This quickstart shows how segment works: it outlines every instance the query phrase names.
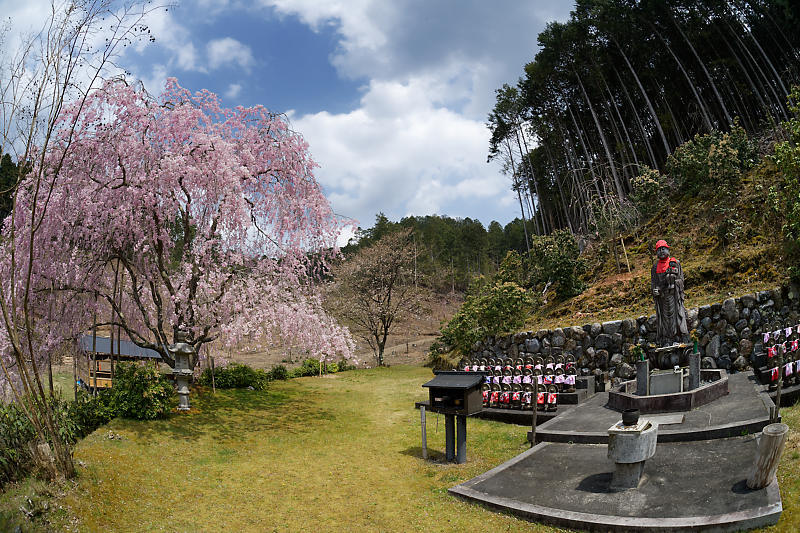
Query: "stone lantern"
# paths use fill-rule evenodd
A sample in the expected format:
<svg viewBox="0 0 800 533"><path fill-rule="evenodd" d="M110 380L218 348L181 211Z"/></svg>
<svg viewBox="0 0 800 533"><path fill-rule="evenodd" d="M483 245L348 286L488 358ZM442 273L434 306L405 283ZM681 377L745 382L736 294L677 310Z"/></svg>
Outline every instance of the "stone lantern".
<svg viewBox="0 0 800 533"><path fill-rule="evenodd" d="M189 381L190 377L193 373L192 362L194 358L195 350L192 346L185 342L186 338L186 332L180 330L175 333L175 343L169 346L168 349L174 359L175 363L173 370L173 375L175 376L179 398L178 411L186 411L190 410L189 397Z"/></svg>

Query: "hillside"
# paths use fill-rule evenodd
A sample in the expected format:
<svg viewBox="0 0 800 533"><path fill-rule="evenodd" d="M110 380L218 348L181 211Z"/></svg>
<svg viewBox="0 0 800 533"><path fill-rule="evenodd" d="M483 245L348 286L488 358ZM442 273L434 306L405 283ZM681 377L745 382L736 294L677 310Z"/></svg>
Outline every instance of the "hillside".
<svg viewBox="0 0 800 533"><path fill-rule="evenodd" d="M732 194L721 200L718 189L709 188L694 196L678 192L669 198L668 204L639 226L620 234L625 246L624 253L618 238L596 239L590 242L582 254L588 270L582 277L587 286L581 294L565 301L548 303L535 311L525 323L531 329L608 320L653 313L653 303L649 293L650 271L654 258L653 244L660 238L666 239L674 256L681 260L686 280L686 307L693 307L735 296L774 287L788 281L787 267L781 233L782 216L778 213L775 197L783 179L770 159L762 159L761 163L744 175ZM735 237L727 245L719 235L731 225L736 225ZM612 248L615 244L621 262L618 272ZM629 273L625 261L625 253L630 266ZM727 208L719 209L722 200Z"/></svg>

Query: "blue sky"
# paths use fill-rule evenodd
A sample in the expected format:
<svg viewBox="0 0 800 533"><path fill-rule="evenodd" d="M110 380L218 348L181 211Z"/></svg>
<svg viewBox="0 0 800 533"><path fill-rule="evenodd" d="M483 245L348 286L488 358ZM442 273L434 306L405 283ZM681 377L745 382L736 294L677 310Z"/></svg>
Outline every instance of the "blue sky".
<svg viewBox="0 0 800 533"><path fill-rule="evenodd" d="M548 21L566 19L574 2L563 0L260 0L190 0L153 13L147 21L156 42L127 49L119 64L142 81L150 92L159 93L167 76L175 77L189 90L208 89L221 95L226 106L261 104L290 116L293 128L304 135L319 166L316 175L337 214L358 220L363 227L371 226L378 211L395 220L407 215L439 214L505 223L519 215L518 203L497 163L486 163L489 135L484 122L494 103L494 91L504 83L514 83L537 50L536 37ZM13 19L16 29L40 26L50 3L46 0L0 0L0 11Z"/></svg>

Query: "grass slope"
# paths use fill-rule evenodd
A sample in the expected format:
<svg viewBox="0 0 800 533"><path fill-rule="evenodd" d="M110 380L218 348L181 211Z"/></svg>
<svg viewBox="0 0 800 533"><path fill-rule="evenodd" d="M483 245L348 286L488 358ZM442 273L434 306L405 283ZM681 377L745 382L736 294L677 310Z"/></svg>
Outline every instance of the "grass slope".
<svg viewBox="0 0 800 533"><path fill-rule="evenodd" d="M348 372L324 378L306 378L273 384L268 392L224 391L194 395L196 409L189 415L174 415L165 421L143 422L116 420L78 444L74 458L84 463L76 488L57 502L76 517L81 531L212 531L227 530L258 531L283 530L352 531L450 531L470 529L544 531L552 530L457 501L446 494L449 487L477 475L526 449L525 428L470 419L467 465L444 465L439 455L431 463L420 459L419 412L413 409L413 402L426 397L421 385L431 377L430 370L416 367L392 367ZM433 415L428 420L429 448L444 450L444 423ZM122 440L109 440L109 432L120 435Z"/></svg>

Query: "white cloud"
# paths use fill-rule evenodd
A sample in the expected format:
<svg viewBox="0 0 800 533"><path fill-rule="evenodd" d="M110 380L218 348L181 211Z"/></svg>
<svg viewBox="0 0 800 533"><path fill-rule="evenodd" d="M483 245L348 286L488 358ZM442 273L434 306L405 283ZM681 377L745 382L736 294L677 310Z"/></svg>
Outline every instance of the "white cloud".
<svg viewBox="0 0 800 533"><path fill-rule="evenodd" d="M330 59L342 77L366 81L359 106L349 113L335 114L324 112L294 118L296 128L305 135L321 167L317 173L334 207L340 213L358 218L362 226L370 226L375 213L383 210L391 219L406 215L440 214L506 221L518 216L518 202L497 164L486 164L489 134L484 122L495 101L494 91L504 83L514 84L537 50L536 37L550 19L566 19L574 2L536 0L531 2L468 0L397 0L390 2L375 0L333 0L322 3L315 0L259 0L283 16L295 16L315 31L327 26L335 28L340 40Z"/></svg>
<svg viewBox="0 0 800 533"><path fill-rule="evenodd" d="M237 64L245 70L249 70L254 63L254 59L250 48L239 41L230 37L212 40L207 45L208 62L211 69L216 69L223 65L233 63Z"/></svg>
<svg viewBox="0 0 800 533"><path fill-rule="evenodd" d="M227 98L234 99L240 94L242 89L242 85L238 83L233 83L228 86L225 95Z"/></svg>
<svg viewBox="0 0 800 533"><path fill-rule="evenodd" d="M320 165L317 175L332 202L335 211L343 215L363 218L363 214L383 210L391 216L420 215L437 213L458 216L477 216L459 209L459 203L474 203L490 198L504 196L508 189L508 181L485 163L488 132L483 123L469 119L432 102L434 80L419 78L404 84L396 82L372 82L363 97L359 109L343 114L319 113L293 118L293 127L303 133L315 159ZM371 225L372 220L358 221L364 227Z"/></svg>
<svg viewBox="0 0 800 533"><path fill-rule="evenodd" d="M133 73L142 83L146 91L153 95L160 95L165 88L168 75L166 66L162 64L154 64L150 73Z"/></svg>

